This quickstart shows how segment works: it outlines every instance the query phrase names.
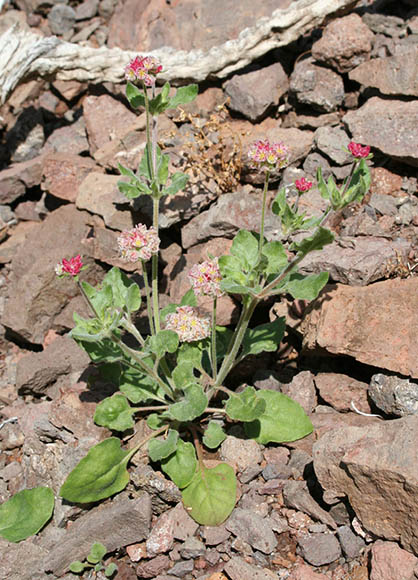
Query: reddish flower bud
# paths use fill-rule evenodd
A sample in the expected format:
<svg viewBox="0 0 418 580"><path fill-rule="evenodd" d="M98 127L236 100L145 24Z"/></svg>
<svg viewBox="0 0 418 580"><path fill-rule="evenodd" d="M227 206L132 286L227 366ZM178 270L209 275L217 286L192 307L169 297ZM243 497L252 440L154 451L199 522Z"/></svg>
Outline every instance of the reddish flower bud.
<svg viewBox="0 0 418 580"><path fill-rule="evenodd" d="M295 185L298 191L301 193L305 192L310 190L313 184L311 181L307 181L303 176L301 179L295 181Z"/></svg>
<svg viewBox="0 0 418 580"><path fill-rule="evenodd" d="M76 255L78 256L73 257L68 260L64 258L62 261L55 266L55 271L58 276L61 276L66 274L75 277L79 274L83 266L82 260L80 255Z"/></svg>
<svg viewBox="0 0 418 580"><path fill-rule="evenodd" d="M348 149L353 156L353 157L358 158L367 158L370 153L370 146L363 146L360 144L354 142L350 142L348 145Z"/></svg>

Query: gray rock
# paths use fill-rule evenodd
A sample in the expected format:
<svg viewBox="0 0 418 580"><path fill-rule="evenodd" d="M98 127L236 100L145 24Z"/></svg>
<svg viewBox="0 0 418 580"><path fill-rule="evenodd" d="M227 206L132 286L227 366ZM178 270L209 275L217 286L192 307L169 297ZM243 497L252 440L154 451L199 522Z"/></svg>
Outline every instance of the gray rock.
<svg viewBox="0 0 418 580"><path fill-rule="evenodd" d="M45 580L45 573L42 567L42 562L49 552L40 546L36 538L32 537L19 543L9 543L1 537L0 542L0 550L2 554L0 565L0 577L9 580Z"/></svg>
<svg viewBox="0 0 418 580"><path fill-rule="evenodd" d="M369 12L365 12L362 17L363 22L366 24L371 31L377 34L381 33L387 36L398 37L405 31L405 20L399 17L386 14Z"/></svg>
<svg viewBox="0 0 418 580"><path fill-rule="evenodd" d="M197 530L199 526L190 516L185 509L181 501L176 507L171 510L172 517L174 522L173 531L174 538L183 541L189 537L194 535Z"/></svg>
<svg viewBox="0 0 418 580"><path fill-rule="evenodd" d="M80 117L77 121L68 126L61 127L52 132L50 136L48 137L42 150L42 153L52 151L76 155L84 154L89 151L89 144L87 138L85 121L83 117Z"/></svg>
<svg viewBox="0 0 418 580"><path fill-rule="evenodd" d="M148 465L141 464L131 471L131 482L139 489L146 492L151 496L152 500L153 513L158 514L167 511L167 504L177 504L181 499L181 493L175 484L163 476L163 474L156 472Z"/></svg>
<svg viewBox="0 0 418 580"><path fill-rule="evenodd" d="M318 520L330 527L334 529L337 527L335 522L331 516L324 509L320 507L310 494L308 490L307 483L304 481L288 481L284 483L283 492L283 498L286 506L297 510L307 514L315 520Z"/></svg>
<svg viewBox="0 0 418 580"><path fill-rule="evenodd" d="M287 465L282 464L278 463L268 463L266 467L262 471L262 475L265 480L268 481L276 479L286 479L292 476L293 472L291 468Z"/></svg>
<svg viewBox="0 0 418 580"><path fill-rule="evenodd" d="M397 213L397 208L396 199L392 196L373 192L368 203L368 205L382 215L386 215L395 216Z"/></svg>
<svg viewBox="0 0 418 580"><path fill-rule="evenodd" d="M225 93L230 99L229 108L242 114L251 121L255 122L263 118L270 108L278 105L280 97L287 91L289 82L281 64L278 62L272 65L240 75L235 75L223 85Z"/></svg>
<svg viewBox="0 0 418 580"><path fill-rule="evenodd" d="M359 556L366 545L364 540L353 532L350 526L346 525L345 526L341 526L337 529L337 533L344 555L349 559L354 559Z"/></svg>
<svg viewBox="0 0 418 580"><path fill-rule="evenodd" d="M303 164L303 168L306 174L315 178L318 167L321 167L323 177L326 181L332 173L331 165L327 159L318 152L311 152L306 158Z"/></svg>
<svg viewBox="0 0 418 580"><path fill-rule="evenodd" d="M146 542L146 549L148 557L153 557L159 554L167 552L173 547L174 539L174 520L172 516L171 510L165 512L160 515L153 525L151 532Z"/></svg>
<svg viewBox="0 0 418 580"><path fill-rule="evenodd" d="M56 4L50 11L48 15L48 23L52 33L59 36L65 36L68 40L73 32L76 19L76 14L73 8L67 5L60 4Z"/></svg>
<svg viewBox="0 0 418 580"><path fill-rule="evenodd" d="M334 71L318 66L314 64L312 58L308 58L297 63L293 72L290 78L290 91L295 97L298 103L311 106L315 109L321 112L331 112L337 109L343 103L344 97L344 86L342 78Z"/></svg>
<svg viewBox="0 0 418 580"><path fill-rule="evenodd" d="M89 19L94 17L97 13L99 6L99 0L85 0L77 6L75 12L75 16L77 21Z"/></svg>
<svg viewBox="0 0 418 580"><path fill-rule="evenodd" d="M15 163L31 160L38 156L41 150L45 140L43 124L43 117L40 110L36 110L32 107L28 107L23 112L7 135L7 148L9 148L11 161Z"/></svg>
<svg viewBox="0 0 418 580"><path fill-rule="evenodd" d="M240 474L239 478L240 482L244 484L250 482L256 478L262 471L262 470L261 466L249 466Z"/></svg>
<svg viewBox="0 0 418 580"><path fill-rule="evenodd" d="M133 500L121 498L102 507L93 509L76 520L60 542L52 548L44 563L44 569L59 575L63 574L73 560L78 559L82 560L87 556L94 541L103 543L110 552L130 544L144 540L148 536L151 519L151 501L149 495L145 494L141 497Z"/></svg>
<svg viewBox="0 0 418 580"><path fill-rule="evenodd" d="M395 375L387 375L379 373L372 376L368 391L369 395L377 407L387 414L394 415L400 417L418 413L418 383L407 379L403 379Z"/></svg>
<svg viewBox="0 0 418 580"><path fill-rule="evenodd" d="M248 509L235 508L231 515L225 523L225 528L233 533L233 534L249 544L253 548L261 551L266 554L271 554L276 546L277 541L273 532L270 524L258 514Z"/></svg>
<svg viewBox="0 0 418 580"><path fill-rule="evenodd" d="M323 533L313 534L313 535L300 538L298 544L301 555L309 564L316 566L321 566L333 562L341 557L341 550L339 542L333 534Z"/></svg>
<svg viewBox="0 0 418 580"><path fill-rule="evenodd" d="M38 156L33 159L14 164L0 172L0 204L7 204L13 202L17 199L25 194L26 188L30 188L40 184L42 175L42 157Z"/></svg>
<svg viewBox="0 0 418 580"><path fill-rule="evenodd" d="M354 141L374 147L383 153L414 166L418 166L418 136L414 128L418 123L418 100L407 101L391 100L388 107L388 100L372 97L358 110L347 113L343 118L343 122L348 126Z"/></svg>
<svg viewBox="0 0 418 580"><path fill-rule="evenodd" d="M315 142L319 150L330 158L335 163L339 165L344 165L352 162L352 155L343 150L343 147L347 148L350 140L345 131L340 127L332 127L327 126L318 128L315 134Z"/></svg>
<svg viewBox="0 0 418 580"><path fill-rule="evenodd" d="M238 471L243 471L248 467L252 465L261 463L262 459L262 455L259 444L255 441L251 439L246 440L231 436L227 436L223 442L220 449L220 455L223 460L227 462L236 464Z"/></svg>
<svg viewBox="0 0 418 580"><path fill-rule="evenodd" d="M314 383L314 375L309 371L302 371L293 377L293 378L290 384L283 383L281 387L281 392L285 394L297 402L302 406L306 413L310 414L313 411L317 404L317 400L316 391Z"/></svg>
<svg viewBox="0 0 418 580"><path fill-rule="evenodd" d="M226 529L224 525L213 527L202 527L201 534L204 539L206 544L211 546L215 546L220 544L225 541L231 536L230 532Z"/></svg>
<svg viewBox="0 0 418 580"><path fill-rule="evenodd" d="M194 563L193 560L186 560L184 561L180 561L174 564L174 565L171 569L167 571L167 574L170 575L182 578L193 571L194 567Z"/></svg>
<svg viewBox="0 0 418 580"><path fill-rule="evenodd" d="M242 558L238 556L234 556L225 564L224 570L232 580L272 580L273 576L270 570L259 568L258 567L248 563Z"/></svg>
<svg viewBox="0 0 418 580"><path fill-rule="evenodd" d="M194 559L205 554L206 549L204 544L196 537L188 537L180 549L180 554L183 558L188 559Z"/></svg>

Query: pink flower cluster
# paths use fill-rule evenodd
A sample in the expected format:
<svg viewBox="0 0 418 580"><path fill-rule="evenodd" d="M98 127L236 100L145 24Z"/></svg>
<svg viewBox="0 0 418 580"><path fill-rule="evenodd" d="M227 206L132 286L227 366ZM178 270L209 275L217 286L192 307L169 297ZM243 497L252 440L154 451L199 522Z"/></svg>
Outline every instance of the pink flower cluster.
<svg viewBox="0 0 418 580"><path fill-rule="evenodd" d="M354 142L350 142L348 145L348 149L353 156L353 157L358 158L367 158L370 153L370 146L363 146L360 144Z"/></svg>
<svg viewBox="0 0 418 580"><path fill-rule="evenodd" d="M248 156L250 160L255 167L267 167L271 170L276 168L278 169L284 167L288 162L288 149L283 142L271 143L267 140L257 140L251 145L248 152Z"/></svg>
<svg viewBox="0 0 418 580"><path fill-rule="evenodd" d="M215 259L205 261L199 264L195 264L191 269L188 275L189 280L193 288L195 295L202 295L214 297L220 297L223 293L220 287L220 283L222 278L220 272L218 264L218 258L213 258Z"/></svg>
<svg viewBox="0 0 418 580"><path fill-rule="evenodd" d="M309 191L312 187L313 183L311 181L307 181L303 176L301 179L295 181L295 185L298 191L301 193Z"/></svg>
<svg viewBox="0 0 418 580"><path fill-rule="evenodd" d="M68 275L74 277L78 276L83 266L82 260L80 255L76 255L78 256L73 257L68 260L64 258L62 261L55 266L55 273L59 276Z"/></svg>
<svg viewBox="0 0 418 580"><path fill-rule="evenodd" d="M140 260L148 261L152 255L158 253L160 241L158 234L155 228L151 226L148 230L144 224L138 224L136 227L130 230L123 231L118 238L118 243L119 249L122 259L129 262L136 262Z"/></svg>
<svg viewBox="0 0 418 580"><path fill-rule="evenodd" d="M196 316L195 311L191 306L181 306L176 308L175 312L167 315L165 329L172 330L177 333L181 342L193 342L207 338L210 334L210 319Z"/></svg>
<svg viewBox="0 0 418 580"><path fill-rule="evenodd" d="M151 56L144 56L146 57L136 56L125 68L125 78L131 82L140 81L149 87L154 85L155 81L155 76L162 71L162 66L157 59Z"/></svg>

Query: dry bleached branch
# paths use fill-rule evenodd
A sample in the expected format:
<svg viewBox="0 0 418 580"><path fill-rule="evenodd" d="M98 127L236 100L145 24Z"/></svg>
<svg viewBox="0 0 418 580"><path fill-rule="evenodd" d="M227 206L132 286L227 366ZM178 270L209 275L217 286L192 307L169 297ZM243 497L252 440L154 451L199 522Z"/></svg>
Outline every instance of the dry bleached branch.
<svg viewBox="0 0 418 580"><path fill-rule="evenodd" d="M306 32L322 24L327 17L340 11L353 8L360 0L295 0L288 8L275 10L271 17L259 19L254 27L244 29L237 38L226 42L207 51L193 50L187 52L165 47L152 52L163 64L165 72L160 75L163 80L200 82L209 78L224 78L229 74L244 67L273 49L290 43ZM122 80L124 66L136 53L115 48L94 48L62 41L55 37L42 37L32 32L13 27L0 37L0 102L3 103L18 84L30 78L42 78L95 83L110 82L118 82Z"/></svg>

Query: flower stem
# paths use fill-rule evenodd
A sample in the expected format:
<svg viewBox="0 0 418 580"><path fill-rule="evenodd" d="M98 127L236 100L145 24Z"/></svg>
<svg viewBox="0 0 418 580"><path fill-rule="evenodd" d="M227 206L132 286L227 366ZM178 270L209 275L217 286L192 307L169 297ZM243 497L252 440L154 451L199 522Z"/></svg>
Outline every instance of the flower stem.
<svg viewBox="0 0 418 580"><path fill-rule="evenodd" d="M260 235L259 244L258 259L258 263L261 258L264 241L265 217L266 204L268 187L270 173L267 169L266 173L263 191L262 210L261 214Z"/></svg>
<svg viewBox="0 0 418 580"><path fill-rule="evenodd" d="M160 332L159 300L158 291L158 254L152 254L152 293L153 307L154 319L155 331ZM158 236L159 208L159 199L153 198L153 224Z"/></svg>
<svg viewBox="0 0 418 580"><path fill-rule="evenodd" d="M213 380L216 381L217 377L217 361L216 338L216 327L217 305L217 298L216 295L213 299L212 320L212 325L211 348L211 354L212 370Z"/></svg>
<svg viewBox="0 0 418 580"><path fill-rule="evenodd" d="M142 83L144 94L145 103L146 121L146 131L147 151L148 163L150 175L150 179L151 183L153 182L155 173L154 171L154 167L152 151L150 125L150 118L149 101L148 96L147 89L144 83Z"/></svg>
<svg viewBox="0 0 418 580"><path fill-rule="evenodd" d="M146 295L148 320L150 328L150 332L153 336L155 334L155 330L153 318L152 307L148 274L146 268L145 260L141 260L142 268L142 272L143 276Z"/></svg>

